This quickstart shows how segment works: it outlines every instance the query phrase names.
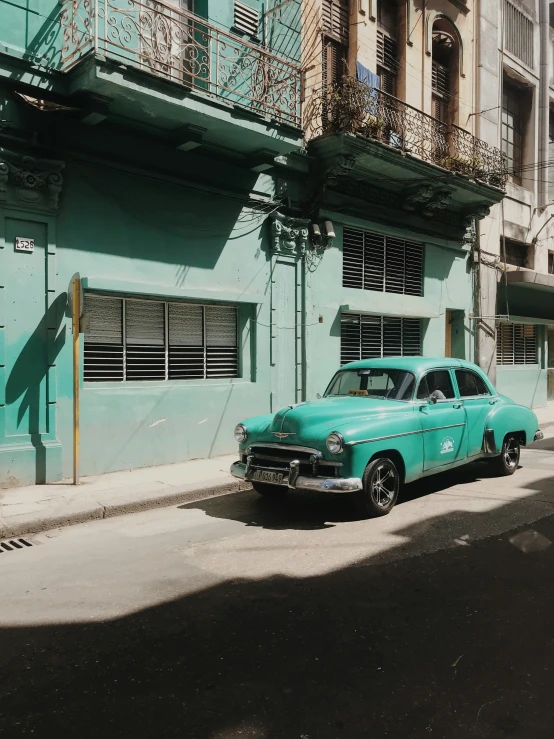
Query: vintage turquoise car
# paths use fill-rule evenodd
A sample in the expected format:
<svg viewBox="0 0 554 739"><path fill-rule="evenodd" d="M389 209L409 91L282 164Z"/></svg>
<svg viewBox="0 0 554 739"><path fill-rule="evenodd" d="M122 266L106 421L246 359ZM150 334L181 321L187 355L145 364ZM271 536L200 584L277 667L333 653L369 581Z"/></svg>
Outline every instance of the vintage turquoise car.
<svg viewBox="0 0 554 739"><path fill-rule="evenodd" d="M521 446L543 437L534 411L498 394L485 373L476 365L462 360L403 357L362 360L344 365L333 377L323 397L313 401L287 406L276 413L251 418L237 425L234 438L239 442L240 460L231 465L231 473L237 478L249 481L257 492L263 495L279 495L289 489L351 494L364 516L380 516L389 513L397 501L400 485L480 459L486 459L498 475L512 475L518 467Z"/></svg>

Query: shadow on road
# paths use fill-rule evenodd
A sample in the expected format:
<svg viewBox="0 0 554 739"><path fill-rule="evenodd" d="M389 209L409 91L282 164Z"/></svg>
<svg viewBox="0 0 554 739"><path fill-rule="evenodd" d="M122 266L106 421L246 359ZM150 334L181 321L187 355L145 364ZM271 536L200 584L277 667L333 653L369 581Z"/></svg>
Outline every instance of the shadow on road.
<svg viewBox="0 0 554 739"><path fill-rule="evenodd" d="M513 534L500 534L459 547L381 564L367 557L325 575L231 580L111 621L0 629L0 646L3 668L0 674L0 736L31 736L215 739L511 739L551 739L554 732L554 696L552 689L554 662L554 546L527 555L509 541ZM527 522L540 516L529 506L553 487L551 477L533 483L527 499L505 504L500 500L487 511L466 514L460 525L495 534L499 518L530 528ZM458 521L452 512L397 531L403 545L416 551L430 531L451 530L457 536ZM545 517L532 527L549 541L554 540L554 520ZM153 569L152 591L164 588L164 572ZM333 498L334 513L346 517L346 502ZM61 614L71 606L71 589L59 605ZM209 574L209 558L197 564ZM242 506L248 493L237 496L237 507ZM92 597L88 579L82 597ZM370 538L373 521L362 524ZM210 501L194 504L208 510Z"/></svg>
<svg viewBox="0 0 554 739"><path fill-rule="evenodd" d="M359 517L349 495L290 491L277 498L265 498L252 491L247 491L228 497L209 498L179 506L181 510L200 509L210 516L219 519L223 518L241 522L247 525L275 530L313 530L329 528L339 523L356 521ZM458 469L436 474L407 485L401 490L398 505L459 485L487 479L490 475L487 465L481 462L477 462Z"/></svg>

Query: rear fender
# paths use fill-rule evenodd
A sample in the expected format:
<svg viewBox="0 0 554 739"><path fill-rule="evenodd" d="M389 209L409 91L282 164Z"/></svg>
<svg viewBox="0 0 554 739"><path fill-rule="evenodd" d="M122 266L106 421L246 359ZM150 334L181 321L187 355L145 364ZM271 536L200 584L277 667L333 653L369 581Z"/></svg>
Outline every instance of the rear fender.
<svg viewBox="0 0 554 739"><path fill-rule="evenodd" d="M488 416L485 423L483 446L483 451L489 455L499 454L505 437L508 433L519 432L521 436L521 443L524 445L532 442L535 434L539 427L537 418L534 412L525 406L513 405L497 406Z"/></svg>

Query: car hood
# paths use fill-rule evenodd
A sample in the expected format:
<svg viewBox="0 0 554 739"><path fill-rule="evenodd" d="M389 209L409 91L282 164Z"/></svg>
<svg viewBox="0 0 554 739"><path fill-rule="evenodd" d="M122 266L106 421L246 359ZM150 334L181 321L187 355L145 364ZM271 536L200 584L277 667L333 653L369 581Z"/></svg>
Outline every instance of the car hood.
<svg viewBox="0 0 554 739"><path fill-rule="evenodd" d="M267 441L280 441L293 444L304 443L326 437L332 431L349 426L355 429L372 421L381 420L391 415L413 413L413 407L405 402L354 396L331 397L284 407L276 413L271 421L257 439ZM275 435L280 433L289 435L280 439Z"/></svg>

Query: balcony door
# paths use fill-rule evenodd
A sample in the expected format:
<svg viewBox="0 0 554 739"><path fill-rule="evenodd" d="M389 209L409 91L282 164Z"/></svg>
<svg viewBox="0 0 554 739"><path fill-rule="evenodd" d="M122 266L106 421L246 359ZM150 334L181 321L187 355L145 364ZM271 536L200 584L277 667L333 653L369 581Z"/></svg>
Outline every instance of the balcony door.
<svg viewBox="0 0 554 739"><path fill-rule="evenodd" d="M164 0L163 4L155 0L144 0L146 9L140 15L140 50L142 63L145 69L155 74L188 85L195 84L202 64L208 64L207 41L205 50L195 39L205 29L195 28L195 22L186 14L194 11L194 0Z"/></svg>

